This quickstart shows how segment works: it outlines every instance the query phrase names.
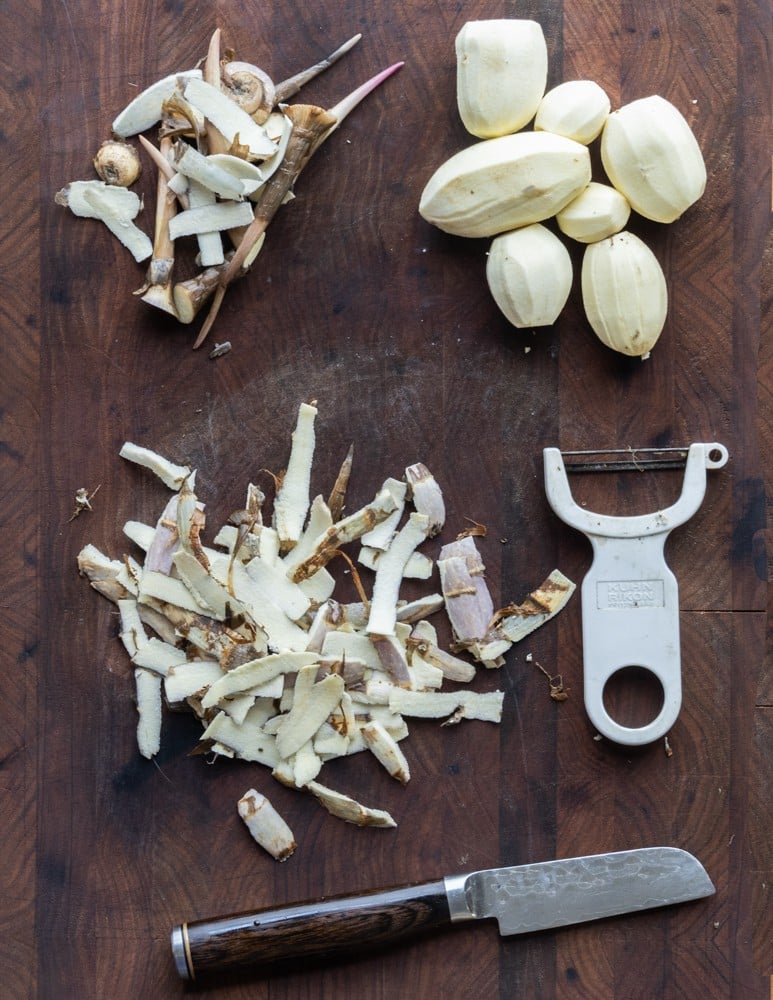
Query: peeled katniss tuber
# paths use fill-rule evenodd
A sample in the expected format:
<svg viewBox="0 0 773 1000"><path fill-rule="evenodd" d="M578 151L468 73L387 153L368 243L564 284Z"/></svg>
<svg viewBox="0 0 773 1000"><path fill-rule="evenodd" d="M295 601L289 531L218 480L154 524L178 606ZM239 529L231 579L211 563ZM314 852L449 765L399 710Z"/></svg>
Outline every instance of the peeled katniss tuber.
<svg viewBox="0 0 773 1000"><path fill-rule="evenodd" d="M517 328L541 327L554 323L566 303L571 289L573 273L569 252L559 238L543 225L537 223L498 236L492 242L486 265L486 275L489 288L495 301L508 320Z"/></svg>
<svg viewBox="0 0 773 1000"><path fill-rule="evenodd" d="M655 255L640 239L630 232L624 232L588 246L584 254L581 279L583 303L589 323L600 340L615 351L631 356L645 356L655 344L663 329L667 311L667 288L664 274Z"/></svg>
<svg viewBox="0 0 773 1000"><path fill-rule="evenodd" d="M602 164L613 185L625 195L635 211L646 218L663 223L675 222L704 192L707 179L703 157L696 139L686 120L674 105L660 96L655 95L631 102L611 114L606 122L601 141Z"/></svg>
<svg viewBox="0 0 773 1000"><path fill-rule="evenodd" d="M583 144L588 144L597 138L601 132L610 111L610 102L606 92L593 80L578 80L562 83L545 94L537 110L534 125L535 129L542 130L565 136Z"/></svg>
<svg viewBox="0 0 773 1000"><path fill-rule="evenodd" d="M569 253L545 222L553 218L561 235L587 245L582 283L585 312L595 333L608 346L621 353L645 357L663 330L667 306L665 279L657 259L641 240L626 231L632 211L655 222L672 223L705 192L706 170L700 148L685 118L672 103L657 95L636 100L613 112L606 91L591 79L562 82L545 93L547 70L546 43L540 26L532 20L502 19L467 22L455 38L458 112L468 131L484 140L456 153L434 170L420 195L419 215L448 234L470 238L493 237L486 267L488 286L499 309L516 329L554 324L571 293L572 277ZM598 141L607 182L592 179L589 145ZM523 129L533 117L533 129Z"/></svg>
<svg viewBox="0 0 773 1000"><path fill-rule="evenodd" d="M545 132L524 132L480 142L454 155L437 169L426 185L420 199L419 211L423 218L447 233L468 237L486 237L544 220L554 215L586 187L591 179L591 163L587 147L570 139Z"/></svg>
<svg viewBox="0 0 773 1000"><path fill-rule="evenodd" d="M561 232L572 239L582 243L593 243L604 239L624 229L630 217L631 207L624 195L611 186L597 182L591 182L579 195L557 214L556 221Z"/></svg>
<svg viewBox="0 0 773 1000"><path fill-rule="evenodd" d="M533 118L545 90L548 67L547 47L541 26L536 21L515 19L493 19L467 22L458 33L455 42L457 69L457 101L460 117L466 129L478 138L492 138L516 132Z"/></svg>

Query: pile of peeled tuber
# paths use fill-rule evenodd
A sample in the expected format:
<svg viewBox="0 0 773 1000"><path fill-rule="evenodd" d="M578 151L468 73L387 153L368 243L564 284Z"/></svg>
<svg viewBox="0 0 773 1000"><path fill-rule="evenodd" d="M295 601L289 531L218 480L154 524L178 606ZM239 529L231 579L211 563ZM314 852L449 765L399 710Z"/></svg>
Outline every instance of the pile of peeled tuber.
<svg viewBox="0 0 773 1000"><path fill-rule="evenodd" d="M492 237L486 267L487 284L499 309L517 329L552 325L564 308L572 288L573 270L569 252L557 233L544 222L553 218L561 235L585 244L581 278L582 299L588 322L600 340L616 352L646 358L664 328L667 312L667 285L659 260L641 238L626 229L632 211L658 223L672 223L703 195L707 178L703 156L691 128L677 107L658 95L640 98L613 111L607 93L593 80L569 80L546 92L549 59L542 27L533 20L498 19L467 22L456 37L457 105L464 127L480 141L452 156L432 174L421 195L419 211L424 219L450 234L473 238ZM598 141L605 182L593 181L589 145Z"/></svg>

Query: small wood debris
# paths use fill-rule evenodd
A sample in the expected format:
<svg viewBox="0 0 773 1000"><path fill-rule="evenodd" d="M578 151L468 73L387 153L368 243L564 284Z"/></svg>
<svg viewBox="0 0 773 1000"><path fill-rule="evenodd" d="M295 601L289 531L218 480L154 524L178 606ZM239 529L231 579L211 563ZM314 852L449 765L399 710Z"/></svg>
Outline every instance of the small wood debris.
<svg viewBox="0 0 773 1000"><path fill-rule="evenodd" d="M467 536L480 537L486 537L487 533L487 529L485 525L479 523L470 518L465 517L466 521L470 522L470 526L457 535L457 540L461 539ZM504 543L505 539L500 539Z"/></svg>
<svg viewBox="0 0 773 1000"><path fill-rule="evenodd" d="M559 702L567 700L569 696L568 691L564 686L562 674L552 675L538 662L534 661L537 668L548 680L550 691L550 697L555 701Z"/></svg>
<svg viewBox="0 0 773 1000"><path fill-rule="evenodd" d="M77 490L75 496L75 505L71 516L69 520L72 521L84 511L93 511L91 502L101 487L101 483L90 493L86 488L82 487Z"/></svg>

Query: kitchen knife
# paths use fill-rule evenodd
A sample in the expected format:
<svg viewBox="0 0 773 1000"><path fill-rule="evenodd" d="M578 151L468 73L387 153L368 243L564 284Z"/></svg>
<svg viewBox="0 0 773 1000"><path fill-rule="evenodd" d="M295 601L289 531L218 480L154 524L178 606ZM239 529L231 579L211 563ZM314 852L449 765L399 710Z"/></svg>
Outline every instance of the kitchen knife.
<svg viewBox="0 0 773 1000"><path fill-rule="evenodd" d="M528 933L698 899L716 891L703 866L690 853L672 847L654 847L480 871L425 883L182 924L173 927L171 940L173 954L179 976L190 981L202 974L288 960L350 953L359 946L381 945L424 931L463 921L497 918L501 935Z"/></svg>

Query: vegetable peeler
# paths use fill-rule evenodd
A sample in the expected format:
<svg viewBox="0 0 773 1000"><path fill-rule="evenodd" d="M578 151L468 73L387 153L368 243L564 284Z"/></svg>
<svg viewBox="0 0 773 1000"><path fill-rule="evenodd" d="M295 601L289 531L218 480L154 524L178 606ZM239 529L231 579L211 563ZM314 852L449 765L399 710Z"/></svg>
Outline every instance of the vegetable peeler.
<svg viewBox="0 0 773 1000"><path fill-rule="evenodd" d="M599 733L620 744L634 746L647 744L667 735L681 708L681 680L678 587L675 576L665 562L664 547L669 531L686 522L700 507L706 491L706 471L722 468L728 461L728 450L719 443L692 443L688 449L628 449L605 452L562 452L555 447L543 450L546 495L551 508L565 523L587 535L593 549L593 562L581 585L584 676L585 709ZM573 498L566 467L591 470L685 467L681 494L675 504L653 513L633 516L600 515L580 506ZM627 727L612 719L604 704L604 689L611 676L628 667L640 667L654 674L663 690L663 704L655 719L642 727ZM608 460L589 463L589 457L605 455Z"/></svg>

